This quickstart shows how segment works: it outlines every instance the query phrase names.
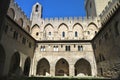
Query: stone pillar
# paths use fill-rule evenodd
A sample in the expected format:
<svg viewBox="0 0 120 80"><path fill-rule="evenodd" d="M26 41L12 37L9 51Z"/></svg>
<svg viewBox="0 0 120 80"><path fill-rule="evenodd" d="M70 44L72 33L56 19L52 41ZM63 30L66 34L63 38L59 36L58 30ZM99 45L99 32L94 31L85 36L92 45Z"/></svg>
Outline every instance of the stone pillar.
<svg viewBox="0 0 120 80"><path fill-rule="evenodd" d="M73 39L73 35L72 37L73 34L73 31L68 31L68 37L69 39Z"/></svg>
<svg viewBox="0 0 120 80"><path fill-rule="evenodd" d="M54 37L55 35L54 40L55 40L59 39L58 32L59 31L54 31Z"/></svg>
<svg viewBox="0 0 120 80"><path fill-rule="evenodd" d="M51 76L55 76L55 65L51 65L50 70L50 74Z"/></svg>
<svg viewBox="0 0 120 80"><path fill-rule="evenodd" d="M75 76L75 73L74 64L70 64L69 67L69 76Z"/></svg>

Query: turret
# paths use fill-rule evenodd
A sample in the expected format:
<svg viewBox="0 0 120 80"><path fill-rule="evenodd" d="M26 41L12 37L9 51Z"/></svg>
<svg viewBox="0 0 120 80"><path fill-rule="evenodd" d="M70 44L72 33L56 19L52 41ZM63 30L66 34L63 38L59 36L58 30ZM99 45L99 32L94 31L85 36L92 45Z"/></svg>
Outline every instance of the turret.
<svg viewBox="0 0 120 80"><path fill-rule="evenodd" d="M100 15L105 8L107 4L108 6L108 2L111 0L85 0L85 6L87 17L96 17Z"/></svg>
<svg viewBox="0 0 120 80"><path fill-rule="evenodd" d="M37 21L38 22L41 23L42 21L42 7L39 3L35 3L37 4L33 5L32 11L30 19L32 23L31 27L32 26L35 25Z"/></svg>

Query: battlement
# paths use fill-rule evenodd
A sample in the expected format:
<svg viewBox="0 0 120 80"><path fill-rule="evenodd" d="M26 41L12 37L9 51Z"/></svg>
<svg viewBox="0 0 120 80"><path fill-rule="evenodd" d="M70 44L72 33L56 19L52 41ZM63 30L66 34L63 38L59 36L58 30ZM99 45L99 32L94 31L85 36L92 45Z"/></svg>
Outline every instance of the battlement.
<svg viewBox="0 0 120 80"><path fill-rule="evenodd" d="M110 0L108 4L105 8L100 15L101 23L102 25L106 23L115 12L117 9L118 7L119 9L120 4L120 0Z"/></svg>
<svg viewBox="0 0 120 80"><path fill-rule="evenodd" d="M15 2L13 3L16 8L17 8L18 12L22 13L20 14L24 16L24 18L25 18L29 21L31 20L26 16L25 12L21 9L21 7Z"/></svg>
<svg viewBox="0 0 120 80"><path fill-rule="evenodd" d="M93 20L91 21L96 20L97 17L88 17L90 18L84 17L59 17L61 18L56 17L54 18L44 18L43 20L46 22L50 22L59 21L57 22L66 21L64 22L71 21L79 21L83 22L85 21L89 21Z"/></svg>

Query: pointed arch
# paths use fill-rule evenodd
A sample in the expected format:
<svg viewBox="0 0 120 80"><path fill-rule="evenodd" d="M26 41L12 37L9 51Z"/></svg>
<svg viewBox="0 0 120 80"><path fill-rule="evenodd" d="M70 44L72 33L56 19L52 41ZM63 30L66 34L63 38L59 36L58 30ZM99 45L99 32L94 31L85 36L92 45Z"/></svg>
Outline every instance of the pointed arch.
<svg viewBox="0 0 120 80"><path fill-rule="evenodd" d="M64 23L61 23L58 27L58 34L61 39L67 39L69 35L68 34L69 27ZM65 34L63 38L63 32Z"/></svg>
<svg viewBox="0 0 120 80"><path fill-rule="evenodd" d="M92 22L90 23L89 23L86 30L87 34L88 37L92 39L97 33L98 32L98 28L96 24Z"/></svg>
<svg viewBox="0 0 120 80"><path fill-rule="evenodd" d="M46 29L46 27L50 25L53 29L54 29L53 25L50 23L49 23L45 25L44 29Z"/></svg>
<svg viewBox="0 0 120 80"><path fill-rule="evenodd" d="M19 18L17 23L19 23L17 24L21 27L23 27L23 23L24 23L22 18Z"/></svg>
<svg viewBox="0 0 120 80"><path fill-rule="evenodd" d="M37 64L37 68L36 73L37 75L46 76L46 74L50 74L50 66L49 61L45 58L43 58L39 60Z"/></svg>
<svg viewBox="0 0 120 80"><path fill-rule="evenodd" d="M32 27L31 32L32 36L35 38L40 35L40 27L36 24Z"/></svg>
<svg viewBox="0 0 120 80"><path fill-rule="evenodd" d="M10 18L14 20L15 14L15 12L13 8L9 8L7 14Z"/></svg>
<svg viewBox="0 0 120 80"><path fill-rule="evenodd" d="M16 73L16 71L20 70L20 65L19 67L20 63L20 56L19 52L15 52L11 57L10 67L9 72L10 74L15 73ZM18 71L17 73L19 73Z"/></svg>
<svg viewBox="0 0 120 80"><path fill-rule="evenodd" d="M74 66L75 68L75 76L77 76L86 75L91 76L91 66L89 62L90 61L85 60L87 59L82 58L80 59L76 62Z"/></svg>
<svg viewBox="0 0 120 80"><path fill-rule="evenodd" d="M69 31L69 27L66 25L68 24L62 23L58 26L58 31L59 29L62 25L66 26L66 27Z"/></svg>
<svg viewBox="0 0 120 80"><path fill-rule="evenodd" d="M38 3L35 8L35 12L38 12L39 7Z"/></svg>
<svg viewBox="0 0 120 80"><path fill-rule="evenodd" d="M27 24L26 31L30 32L30 26L28 25Z"/></svg>
<svg viewBox="0 0 120 80"><path fill-rule="evenodd" d="M93 25L97 28L95 29L98 29L98 27L94 22L90 22L87 27L91 26L89 25Z"/></svg>
<svg viewBox="0 0 120 80"><path fill-rule="evenodd" d="M2 45L0 43L0 76L4 75L3 74L5 62L6 56L5 51Z"/></svg>
<svg viewBox="0 0 120 80"><path fill-rule="evenodd" d="M62 58L58 60L55 66L55 76L69 76L69 65L68 61L63 58Z"/></svg>
<svg viewBox="0 0 120 80"><path fill-rule="evenodd" d="M38 24L36 24L32 26L32 29L36 27L39 28L40 28Z"/></svg>
<svg viewBox="0 0 120 80"><path fill-rule="evenodd" d="M73 30L75 26L78 25L83 29L83 26L79 23L75 23L73 26Z"/></svg>
<svg viewBox="0 0 120 80"><path fill-rule="evenodd" d="M79 23L75 23L72 28L73 28L73 33L74 39L83 39L83 26ZM76 34L77 34L77 35L76 36Z"/></svg>
<svg viewBox="0 0 120 80"><path fill-rule="evenodd" d="M45 38L50 40L54 38L54 28L52 24L49 23L45 25L44 30L44 36L47 37Z"/></svg>
<svg viewBox="0 0 120 80"><path fill-rule="evenodd" d="M24 74L25 76L29 76L30 69L31 61L30 57L27 57L24 64Z"/></svg>

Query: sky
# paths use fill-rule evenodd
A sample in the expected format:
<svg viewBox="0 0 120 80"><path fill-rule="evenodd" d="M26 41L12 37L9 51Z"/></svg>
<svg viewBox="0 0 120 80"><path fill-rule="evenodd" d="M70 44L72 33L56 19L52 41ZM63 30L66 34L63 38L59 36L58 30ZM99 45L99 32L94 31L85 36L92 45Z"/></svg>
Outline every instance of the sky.
<svg viewBox="0 0 120 80"><path fill-rule="evenodd" d="M25 13L29 19L32 11L32 7L36 2L37 4L37 2L41 4L43 8L42 17L43 18L48 18L63 17L78 17L82 16L82 17L86 16L84 5L84 0L15 0L15 1L21 8Z"/></svg>

